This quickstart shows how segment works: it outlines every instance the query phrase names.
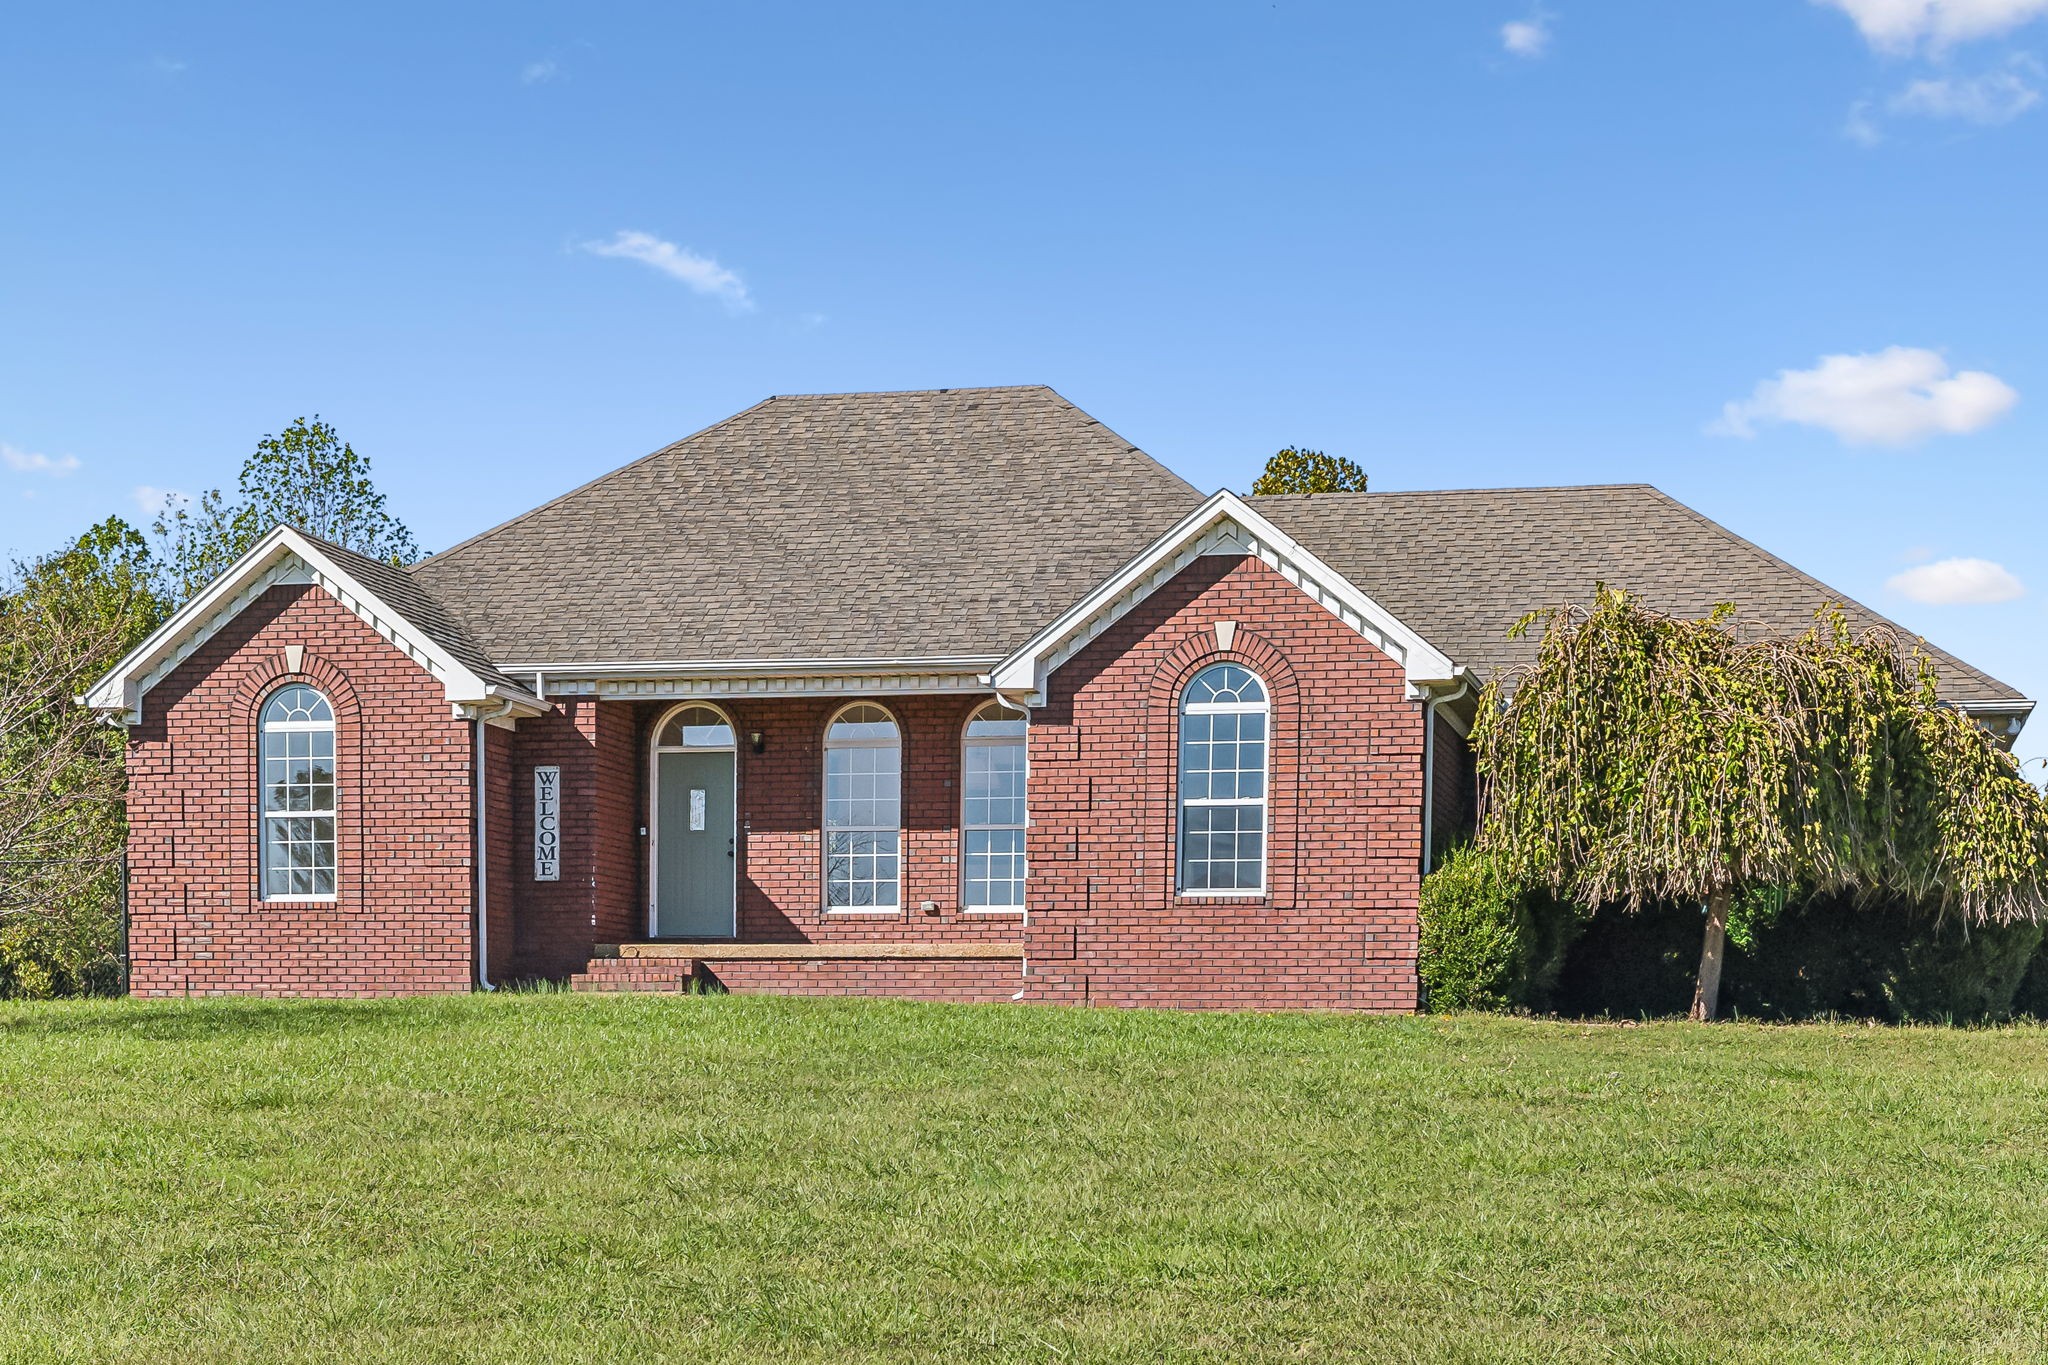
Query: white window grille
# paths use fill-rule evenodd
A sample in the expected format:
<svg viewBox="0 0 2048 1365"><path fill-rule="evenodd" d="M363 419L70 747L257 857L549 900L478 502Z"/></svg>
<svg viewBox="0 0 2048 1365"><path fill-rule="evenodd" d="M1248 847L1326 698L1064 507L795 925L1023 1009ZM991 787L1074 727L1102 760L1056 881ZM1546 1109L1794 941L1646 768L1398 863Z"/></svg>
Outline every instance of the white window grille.
<svg viewBox="0 0 2048 1365"><path fill-rule="evenodd" d="M262 895L265 900L326 899L336 896L337 878L335 727L333 711L327 699L310 686L291 684L274 693L265 704L259 720L259 759L262 785L261 844Z"/></svg>
<svg viewBox="0 0 2048 1365"><path fill-rule="evenodd" d="M1261 680L1240 665L1216 664L1198 673L1184 689L1180 716L1179 777L1179 885L1183 892L1196 895L1261 893L1265 885L1269 702Z"/></svg>
<svg viewBox="0 0 2048 1365"><path fill-rule="evenodd" d="M824 799L826 910L831 911L894 911L900 906L901 740L897 723L883 707L863 702L841 710L830 722L826 736Z"/></svg>
<svg viewBox="0 0 2048 1365"><path fill-rule="evenodd" d="M1024 713L993 700L976 710L968 720L963 741L962 902L965 909L984 911L1021 911L1025 905L1027 801L1027 719Z"/></svg>

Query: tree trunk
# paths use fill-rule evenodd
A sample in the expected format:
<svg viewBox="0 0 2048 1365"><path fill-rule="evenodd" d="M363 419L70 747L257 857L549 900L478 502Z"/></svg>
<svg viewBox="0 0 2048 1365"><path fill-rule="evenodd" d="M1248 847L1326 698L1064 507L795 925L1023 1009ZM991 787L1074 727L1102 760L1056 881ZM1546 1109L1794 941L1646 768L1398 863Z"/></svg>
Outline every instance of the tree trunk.
<svg viewBox="0 0 2048 1365"><path fill-rule="evenodd" d="M1728 891L1717 891L1709 897L1702 950L1690 1016L1694 1021L1710 1021L1716 1017L1725 946L1725 932L1733 898Z"/></svg>

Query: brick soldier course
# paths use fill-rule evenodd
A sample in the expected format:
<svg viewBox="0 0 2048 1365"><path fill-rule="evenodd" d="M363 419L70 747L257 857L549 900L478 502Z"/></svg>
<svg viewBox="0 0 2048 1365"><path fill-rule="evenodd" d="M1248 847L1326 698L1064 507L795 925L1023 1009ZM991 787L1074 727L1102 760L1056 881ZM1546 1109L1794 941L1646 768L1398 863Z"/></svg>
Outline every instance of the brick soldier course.
<svg viewBox="0 0 2048 1365"><path fill-rule="evenodd" d="M136 994L398 995L548 978L596 991L702 989L1198 1008L1409 1010L1418 1006L1416 901L1426 858L1471 828L1474 786L1464 738L1479 684L1530 656L1506 631L1520 614L1614 582L1681 614L1736 600L1741 629L1799 630L1828 601L1862 625L1882 619L1649 487L1208 498L1046 388L775 398L406 570L279 527L96 687L86 700L130 728L130 977ZM1256 679L1264 746L1222 750L1261 796L1251 889L1207 895L1184 860L1183 703L1219 663ZM900 778L896 825L871 837L898 849L891 904L832 908L854 883L828 879L827 751L836 718L860 703L887 711ZM1024 904L972 905L963 819L969 718L998 698L1024 713L1027 762ZM333 814L302 817L261 774L259 730L267 703L293 683L314 689L331 710ZM1944 698L2011 736L2033 703L1954 657L1934 651ZM711 753L663 806L656 801L656 732L689 705ZM280 854L262 832L289 825L329 852ZM544 869L534 847L538 814L559 827L559 859ZM559 770L559 811L536 811L535 770ZM658 937L671 911L720 931Z"/></svg>

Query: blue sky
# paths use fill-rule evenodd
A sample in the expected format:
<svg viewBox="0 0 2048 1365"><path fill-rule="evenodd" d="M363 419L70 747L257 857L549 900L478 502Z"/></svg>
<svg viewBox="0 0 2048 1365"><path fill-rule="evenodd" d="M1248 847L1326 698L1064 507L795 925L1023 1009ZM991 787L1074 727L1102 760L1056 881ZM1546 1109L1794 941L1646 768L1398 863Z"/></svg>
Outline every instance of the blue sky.
<svg viewBox="0 0 2048 1365"><path fill-rule="evenodd" d="M1305 443L1358 459L1380 489L1648 480L2029 692L2048 694L2043 435L2048 432L2048 108L2048 0L1586 0L1280 4L374 6L321 13L220 5L44 7L16 16L0 55L0 547L32 553L166 491L227 484L258 437L317 410L372 459L395 507L429 548L443 546L774 392L1048 382L1202 487L1245 487L1274 447ZM2048 755L2048 720L2021 748Z"/></svg>

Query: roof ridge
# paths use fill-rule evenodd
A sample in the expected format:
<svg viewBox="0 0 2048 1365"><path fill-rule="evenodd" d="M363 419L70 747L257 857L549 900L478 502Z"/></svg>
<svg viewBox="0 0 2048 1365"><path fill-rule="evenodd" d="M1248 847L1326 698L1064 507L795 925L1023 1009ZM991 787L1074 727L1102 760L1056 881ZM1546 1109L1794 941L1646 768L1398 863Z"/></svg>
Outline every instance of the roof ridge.
<svg viewBox="0 0 2048 1365"><path fill-rule="evenodd" d="M1820 591L1823 602L1841 608L1852 607L1867 614L1881 624L1915 641L1924 650L1931 651L1953 661L1967 677L2018 693L2018 689L1944 648L1931 642L1924 633L1912 630L1880 611L1824 582L1688 505L1655 488L1650 489L1656 497L1734 545L1749 551L1767 564L1786 571Z"/></svg>
<svg viewBox="0 0 2048 1365"><path fill-rule="evenodd" d="M1106 435L1121 443L1129 453L1137 455L1186 487L1193 496L1200 499L1206 496L1198 487L1160 460L1050 386L1031 386L1045 388L1059 404L1097 427Z"/></svg>
<svg viewBox="0 0 2048 1365"><path fill-rule="evenodd" d="M1245 496L1254 499L1289 497L1389 497L1409 495L1435 496L1477 494L1646 490L1668 498L1656 486L1646 482L1620 482L1615 483L1534 485L1433 489L1348 490L1310 494L1287 493L1279 494L1250 494Z"/></svg>
<svg viewBox="0 0 2048 1365"><path fill-rule="evenodd" d="M746 408L595 477L517 515L477 533L433 555L428 556L407 567L407 572L430 565L534 517L585 491L614 479L689 442L709 434L776 401L778 396L772 395Z"/></svg>
<svg viewBox="0 0 2048 1365"><path fill-rule="evenodd" d="M924 396L940 394L966 394L1041 391L1057 394L1053 386L1045 384L1023 384L1019 385L959 386L893 390L859 390L777 394L766 400L810 398L866 398Z"/></svg>

